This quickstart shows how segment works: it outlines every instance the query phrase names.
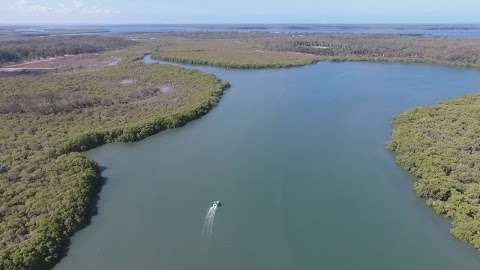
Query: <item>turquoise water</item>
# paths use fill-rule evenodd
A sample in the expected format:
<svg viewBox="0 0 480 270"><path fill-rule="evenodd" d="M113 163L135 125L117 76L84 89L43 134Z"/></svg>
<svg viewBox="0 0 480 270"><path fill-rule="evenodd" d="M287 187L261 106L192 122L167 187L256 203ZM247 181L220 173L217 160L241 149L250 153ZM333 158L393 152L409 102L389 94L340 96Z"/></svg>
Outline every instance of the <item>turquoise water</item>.
<svg viewBox="0 0 480 270"><path fill-rule="evenodd" d="M290 69L246 71L196 67L232 82L232 87L225 94L218 106L206 116L183 127L165 132L134 144L110 144L91 151L87 155L104 167L103 175L108 179L100 194L97 214L90 225L75 235L66 257L57 265L56 270L97 269L163 269L256 270L308 269L423 270L480 269L480 253L454 239L448 232L448 222L435 214L412 192L413 179L394 163L394 156L383 147L389 136L392 117L403 110L419 105L425 105L480 89L480 71L422 65L354 63L320 63L315 65ZM216 212L212 238L201 237L204 218L212 200L220 200L225 205Z"/></svg>

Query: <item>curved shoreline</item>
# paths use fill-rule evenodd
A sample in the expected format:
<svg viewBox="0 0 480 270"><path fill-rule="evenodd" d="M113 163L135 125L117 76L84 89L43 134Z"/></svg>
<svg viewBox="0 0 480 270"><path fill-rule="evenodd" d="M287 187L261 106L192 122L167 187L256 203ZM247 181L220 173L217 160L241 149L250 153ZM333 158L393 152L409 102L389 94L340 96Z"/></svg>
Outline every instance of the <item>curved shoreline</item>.
<svg viewBox="0 0 480 270"><path fill-rule="evenodd" d="M83 133L67 140L57 146L57 152L52 156L47 171L54 173L58 170L65 173L60 177L68 177L68 180L57 180L59 186L70 185L64 189L70 190L72 185L76 191L64 196L61 206L52 201L49 213L35 221L37 224L33 233L28 236L28 241L22 241L16 246L7 246L0 254L0 269L33 269L37 270L50 269L65 255L69 242L70 237L89 223L92 216L92 210L95 208L102 182L100 166L87 158L83 152L104 144L114 142L134 142L168 129L182 126L205 115L217 105L223 94L230 86L228 82L220 79L215 76L207 75L215 88L201 89L207 93L195 97L194 105L176 109L168 114L160 112L156 115L151 115L145 120L111 128L100 129ZM44 197L52 196L48 188L37 191L38 195ZM197 77L206 73L194 71Z"/></svg>
<svg viewBox="0 0 480 270"><path fill-rule="evenodd" d="M405 119L409 115L423 107L418 107L409 109L396 116L392 121L392 134L390 139L387 143L386 147L395 154L395 160L403 169L417 178L414 186L418 197L424 198L426 204L439 215L447 217L450 223L450 233L456 238L473 246L475 249L480 250L480 233L476 233L480 228L478 224L479 220L476 213L480 211L480 206L475 204L472 200L459 206L454 202L449 204L448 200L453 196L454 200L457 196L451 194L457 194L458 187L448 188L443 186L449 184L441 181L436 185L432 186L432 181L436 183L437 180L433 181L431 175L422 171L428 170L424 163L415 165L415 160L419 158L425 151L420 148L420 153L411 154L408 158L404 153L409 146L405 145L408 140L400 135L406 132L399 132L407 125ZM478 69L480 66L468 64L445 62L439 62L434 60L428 61L424 59L412 59L392 58L394 59L363 57L358 58L338 57L317 57L315 63L324 61L329 62L359 62L382 63L421 64L459 68ZM472 94L465 96L457 97L441 102L442 105L433 105L423 109L426 110L434 110L440 106L446 106L450 103L455 105L457 101L461 100L466 102L470 99L474 99L479 94ZM170 59L175 63L197 64L223 67L221 65L209 64L209 61L202 61L183 59ZM475 210L469 214L461 215L462 209L473 207ZM445 171L445 169L434 167L434 170ZM169 61L169 57L161 59L163 61ZM434 155L429 158L434 159L440 156ZM448 172L445 177L449 177L450 173ZM255 69L267 68L269 67L261 67ZM235 66L226 68L238 68ZM439 193L445 195L439 195L434 193ZM399 122L399 118L404 119ZM438 192L432 191L438 189ZM402 147L398 147L399 143Z"/></svg>
<svg viewBox="0 0 480 270"><path fill-rule="evenodd" d="M412 179L396 164L390 152L382 147L388 139L390 119L398 112L418 104L430 104L441 98L461 95L478 86L477 71L420 65L354 63L321 63L296 69L248 71L230 70L200 66L194 68L229 80L232 84L232 92L227 92L219 107L197 122L132 145L114 144L100 147L88 153L90 158L110 168L101 174L110 179L99 200L99 215L93 218L93 225L72 238L71 252L58 265L59 269L74 268L78 265L88 268L108 265L118 252L125 254L116 262L119 269L130 262L150 268L165 260L172 260L165 267L175 269L196 261L197 244L203 241L199 236L204 210L210 198L232 200L218 217L215 245L233 241L239 243L212 254L229 266L228 255L242 246L243 233L274 226L280 230L265 242L268 251L259 260L267 265L271 261L267 254L278 252L277 248L287 248L299 256L291 265L315 265L315 257L303 252L307 242L314 252L328 249L331 243L338 243L331 251L341 256L341 247L351 245L359 249L364 266L386 265L375 261L375 252L369 242L385 251L385 256L392 259L388 264L409 265L411 269L423 268L456 269L440 265L464 265L480 265L479 257L474 249L455 239L448 232L449 222L429 209L412 191ZM249 209L265 218L235 235L226 235L249 217ZM318 220L300 233L291 229L298 222ZM136 216L117 229L107 229L125 218L129 212ZM324 264L332 268L350 264L325 258ZM169 248L183 242L189 243L181 253ZM448 251L448 256L436 259L429 254ZM344 218L356 220L359 226L350 228ZM127 248L107 249L111 241ZM90 249L93 245L105 251L105 257ZM128 230L138 224L144 229L136 233ZM288 167L288 156L304 158L293 160ZM410 78L409 89L405 89L403 83ZM280 198L278 203L272 204L270 198ZM287 214L293 222L282 222ZM152 251L143 255L142 246ZM265 194L256 190L259 183ZM309 127L313 128L306 134L301 132ZM238 265L252 265L248 260ZM247 200L249 194L259 195ZM286 157L282 162L274 157ZM279 242L283 238L294 242ZM369 112L376 116L369 120ZM439 249L430 249L432 243ZM326 219L325 212L333 215ZM257 242L251 241L252 245L258 247ZM180 229L174 224L184 224ZM329 224L337 224L328 230ZM351 235L341 234L347 230Z"/></svg>
<svg viewBox="0 0 480 270"><path fill-rule="evenodd" d="M478 169L478 151L480 150L478 138L475 134L479 126L478 117L480 113L479 92L455 98L426 107L418 107L403 112L394 118L392 136L386 147L396 154L396 162L411 174L417 177L415 184L416 195L426 200L426 204L438 214L447 217L451 222L450 232L458 239L470 244L480 251L480 201L478 200L480 188Z"/></svg>
<svg viewBox="0 0 480 270"><path fill-rule="evenodd" d="M129 143L139 141L143 139L169 129L181 127L190 122L199 119L213 109L217 105L221 98L224 91L230 88L230 84L226 81L221 88L217 89L209 99L193 110L188 112L178 113L173 118L158 117L146 123L136 125L123 129L118 129L110 131L98 132L89 132L80 137L69 140L66 144L62 146L62 151L67 154L82 152L89 150L108 143L117 142ZM86 206L87 210L84 217L84 221L80 223L78 228L67 235L58 252L62 254L68 245L68 241L73 234L84 227L90 222L92 209L95 208L97 199L102 183L102 177L99 164L87 158L84 154L80 155L87 160L91 166L90 170L96 174L86 180L92 184L89 190L90 200ZM46 266L46 270L61 259L60 256L57 261L51 265Z"/></svg>
<svg viewBox="0 0 480 270"><path fill-rule="evenodd" d="M465 68L480 68L480 67L473 65L460 65L457 63L451 63L443 62L441 63L433 61L424 61L416 59L378 59L366 58L360 59L338 58L329 58L327 59L319 58L310 63L286 65L274 65L270 66L268 65L249 67L245 67L241 65L235 66L224 66L226 65L212 63L208 61L202 61L196 60L156 57L150 54L145 54L145 56L150 55L155 60L178 64L197 65L202 65L227 69L238 69L242 70L255 69L255 70L264 69L294 68L314 64L321 62L358 62L381 63L417 64L423 64L439 66ZM421 175L416 174L411 172L410 168L399 161L397 151L391 146L394 139L390 138L386 147L395 154L396 160L399 165L408 172L418 178L417 181L421 180ZM451 220L451 215L447 215L438 211L433 204L426 200L426 204L439 214L447 217ZM462 241L469 242L457 234L456 235L452 229L451 233L457 238ZM129 141L120 139L119 142L133 142L138 140ZM476 249L480 249L480 247L470 242ZM413 108L401 113L403 114L417 108ZM455 100L464 97L457 97L450 100ZM179 127L188 122L187 122L174 127ZM422 195L417 193L419 197L424 198ZM139 140L143 139L144 137L137 139ZM161 129L158 132L165 130ZM469 96L476 94L466 95ZM156 132L150 135L158 133ZM394 120L398 117L397 115ZM195 118L191 120L198 119Z"/></svg>
<svg viewBox="0 0 480 270"><path fill-rule="evenodd" d="M83 227L91 217L88 213L89 209L95 206L94 199L98 194L98 191L101 184L101 173L97 164L89 160L82 154L79 155L74 153L88 150L107 143L116 142L134 142L155 134L170 128L180 127L191 121L199 118L207 113L217 105L224 91L230 87L229 83L225 82L220 89L215 90L213 95L206 101L191 111L187 112L180 112L171 117L155 117L148 122L118 129L92 132L88 132L78 137L69 140L61 146L61 155L64 155L74 161L83 163L82 158L87 161L86 165L94 175L87 175L83 182L92 184L88 189L90 200L86 205L81 206L85 212L83 221L77 224L78 227L74 230L63 235L61 246L57 251L57 254L66 247L66 243L71 235ZM348 62L353 61L348 59L344 60L325 60L319 59L309 63L278 66L276 65L272 66L254 67L251 69L271 69L303 66L316 63L320 61L337 61ZM188 61L183 62L173 61L174 63L193 64L207 65L225 68L250 69L244 66L228 67L202 62ZM368 59L360 61L375 62L414 63L431 64L439 65L437 63L430 63L422 61L416 62L404 62L396 60L388 61L381 61ZM47 269L55 263L48 263L37 269ZM167 59L159 59L163 61L170 61Z"/></svg>
<svg viewBox="0 0 480 270"><path fill-rule="evenodd" d="M270 69L291 68L305 66L318 63L323 60L319 59L312 59L311 61L307 61L302 63L282 64L251 64L253 65L245 64L234 64L230 63L230 64L222 62L212 62L208 60L199 60L183 58L168 57L164 57L152 55L152 58L156 60L161 61L180 64L195 65L203 65L228 69L251 70Z"/></svg>

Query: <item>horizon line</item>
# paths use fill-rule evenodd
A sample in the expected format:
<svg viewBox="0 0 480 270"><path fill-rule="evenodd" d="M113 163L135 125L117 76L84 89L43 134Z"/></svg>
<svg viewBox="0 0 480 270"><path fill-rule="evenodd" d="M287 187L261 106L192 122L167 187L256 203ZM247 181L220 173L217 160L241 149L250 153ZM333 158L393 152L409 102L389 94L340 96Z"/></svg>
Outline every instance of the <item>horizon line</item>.
<svg viewBox="0 0 480 270"><path fill-rule="evenodd" d="M49 23L45 22L25 23L4 23L0 22L0 26L99 26L103 25L108 26L139 25L139 26L146 25L154 25L177 26L181 26L190 25L194 26L213 25L387 25L385 26L392 25L480 25L480 22L425 22L421 23L413 22L406 22L384 23L375 22L373 23L364 22L360 23L351 23L347 22L337 23L307 23L309 22L300 23L276 22L262 23L234 22L222 23L161 23L156 22L148 23L150 22L120 23Z"/></svg>

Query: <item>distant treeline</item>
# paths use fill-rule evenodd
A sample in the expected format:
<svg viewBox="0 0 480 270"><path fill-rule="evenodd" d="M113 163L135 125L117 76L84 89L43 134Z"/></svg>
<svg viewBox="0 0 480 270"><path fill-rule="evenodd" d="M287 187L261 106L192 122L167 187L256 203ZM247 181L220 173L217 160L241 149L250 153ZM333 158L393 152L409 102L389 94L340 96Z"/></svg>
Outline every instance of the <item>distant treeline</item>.
<svg viewBox="0 0 480 270"><path fill-rule="evenodd" d="M0 43L0 63L13 62L17 62L30 59L42 58L67 55L71 55L83 53L93 53L102 52L107 50L124 48L135 44L137 42L120 37L118 37L95 35L87 35L83 36L69 36L47 37L38 37L12 40L2 41Z"/></svg>
<svg viewBox="0 0 480 270"><path fill-rule="evenodd" d="M468 66L480 66L480 39L459 39L439 38L387 35L321 34L315 35L302 35L267 37L260 40L266 49L284 51L293 51L314 54L327 60L380 61L423 62L425 63L446 64Z"/></svg>
<svg viewBox="0 0 480 270"><path fill-rule="evenodd" d="M217 39L224 43L228 40L240 40L258 48L270 51L297 52L316 55L320 60L343 61L368 61L411 62L441 64L476 67L480 67L480 39L462 39L416 36L409 36L378 34L310 34L262 33L258 32L246 33L225 32L221 33L172 33L160 34L163 38L174 37L180 37L194 40Z"/></svg>

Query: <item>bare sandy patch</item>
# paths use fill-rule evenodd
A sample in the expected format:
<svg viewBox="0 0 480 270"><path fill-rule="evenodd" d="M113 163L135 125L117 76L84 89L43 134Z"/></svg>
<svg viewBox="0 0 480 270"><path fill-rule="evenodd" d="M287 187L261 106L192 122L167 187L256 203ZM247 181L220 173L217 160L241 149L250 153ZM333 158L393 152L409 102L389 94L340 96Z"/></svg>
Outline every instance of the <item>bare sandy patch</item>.
<svg viewBox="0 0 480 270"><path fill-rule="evenodd" d="M160 92L165 93L169 93L174 91L175 89L173 85L171 84L164 84L159 87L160 91Z"/></svg>
<svg viewBox="0 0 480 270"><path fill-rule="evenodd" d="M53 70L82 69L94 69L103 67L116 65L120 63L121 58L116 56L108 56L96 54L83 54L81 55L66 55L58 57L45 58L22 63L4 66L0 68L0 71L11 72L15 71L32 70Z"/></svg>
<svg viewBox="0 0 480 270"><path fill-rule="evenodd" d="M136 79L130 78L128 79L124 79L119 82L122 85L131 85L136 83L137 81Z"/></svg>
<svg viewBox="0 0 480 270"><path fill-rule="evenodd" d="M113 61L108 64L108 66L113 66L117 65L121 62L121 58L117 57L113 60Z"/></svg>

